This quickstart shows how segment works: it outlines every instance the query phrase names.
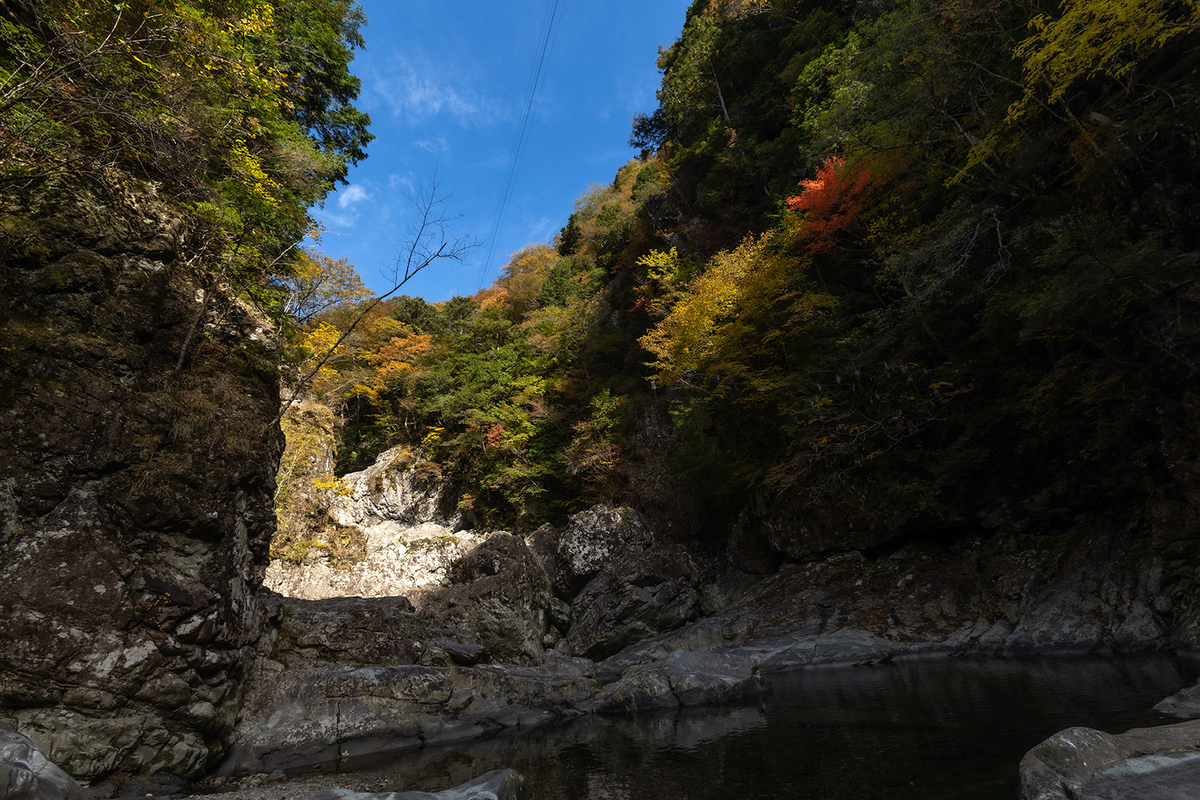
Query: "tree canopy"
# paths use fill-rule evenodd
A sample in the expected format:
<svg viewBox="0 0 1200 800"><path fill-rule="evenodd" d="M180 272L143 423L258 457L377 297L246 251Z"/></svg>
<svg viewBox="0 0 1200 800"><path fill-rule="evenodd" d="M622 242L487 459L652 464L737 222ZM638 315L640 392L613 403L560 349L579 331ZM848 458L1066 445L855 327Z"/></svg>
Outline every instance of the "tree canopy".
<svg viewBox="0 0 1200 800"><path fill-rule="evenodd" d="M362 9L352 0L306 0L292 4L265 0L139 0L117 3L88 0L8 0L0 12L0 186L11 189L66 175L87 176L99 182L133 178L151 183L189 216L193 245L210 272L200 283L216 278L234 285L268 307L278 308L282 297L272 279L303 263L291 250L312 225L307 214L366 152L369 118L353 106L360 82L348 71L353 49L361 46Z"/></svg>

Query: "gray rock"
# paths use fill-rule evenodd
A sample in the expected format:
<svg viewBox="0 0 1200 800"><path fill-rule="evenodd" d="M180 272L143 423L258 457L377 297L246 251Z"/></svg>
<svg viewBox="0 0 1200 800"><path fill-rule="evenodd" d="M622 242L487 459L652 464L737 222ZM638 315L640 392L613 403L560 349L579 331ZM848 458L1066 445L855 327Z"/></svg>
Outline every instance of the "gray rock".
<svg viewBox="0 0 1200 800"><path fill-rule="evenodd" d="M228 754L219 771L225 777L351 764L357 758L477 739L507 728L527 728L583 713L581 709L600 687L571 662L539 668L493 666L436 668L413 666L276 670L262 673L253 683Z"/></svg>
<svg viewBox="0 0 1200 800"><path fill-rule="evenodd" d="M1020 763L1020 800L1123 800L1128 797L1143 800L1176 800L1200 796L1200 722L1186 722L1162 727L1137 729L1115 736L1087 728L1070 728L1054 735L1027 753Z"/></svg>
<svg viewBox="0 0 1200 800"><path fill-rule="evenodd" d="M556 553L559 540L563 532L548 522L526 536L526 543L531 552L546 572L553 585L557 580L557 557Z"/></svg>
<svg viewBox="0 0 1200 800"><path fill-rule="evenodd" d="M342 477L343 490L331 496L329 515L334 522L344 525L354 525L365 528L381 522L397 522L413 526L428 523L438 523L453 527L457 522L456 518L443 512L443 487L414 468L415 464L425 459L422 453L402 446L389 449L378 456L374 464L362 471L348 474Z"/></svg>
<svg viewBox="0 0 1200 800"><path fill-rule="evenodd" d="M83 791L74 779L46 758L44 754L26 737L18 733L4 723L0 723L0 798L7 800L80 800Z"/></svg>
<svg viewBox="0 0 1200 800"><path fill-rule="evenodd" d="M555 544L555 590L565 598L572 598L609 563L618 558L639 553L651 547L655 542L654 533L641 515L631 508L608 505L598 505L570 517L568 525Z"/></svg>
<svg viewBox="0 0 1200 800"><path fill-rule="evenodd" d="M1031 599L1027 610L1005 643L1005 650L1016 653L1028 651L1042 653L1093 651L1103 642L1101 649L1131 650L1165 639L1167 631L1152 607L1154 596L1161 582L1162 565L1157 559L1142 562L1088 561L1069 565L1044 591Z"/></svg>
<svg viewBox="0 0 1200 800"><path fill-rule="evenodd" d="M544 654L543 638L548 628L546 611L552 597L549 578L521 538L504 532L495 532L450 568L450 586L424 594L418 598L419 617L428 625L457 631L484 647L496 660L528 662Z"/></svg>
<svg viewBox="0 0 1200 800"><path fill-rule="evenodd" d="M1200 683L1190 688L1186 688L1167 698L1154 706L1154 710L1183 719L1200 719Z"/></svg>
<svg viewBox="0 0 1200 800"><path fill-rule="evenodd" d="M435 793L413 791L382 793L360 793L345 789L330 790L313 796L304 800L532 800L533 794L522 776L514 770L507 769L494 771L454 788Z"/></svg>
<svg viewBox="0 0 1200 800"><path fill-rule="evenodd" d="M625 647L650 636L677 628L696 617L699 610L698 580L692 559L682 547L657 547L636 554L619 557L588 583L573 603L574 616L566 637L574 654L598 660L613 655Z"/></svg>
<svg viewBox="0 0 1200 800"><path fill-rule="evenodd" d="M753 659L742 655L717 652L687 652L679 651L642 666L636 666L626 671L618 681L607 686L589 705L589 709L599 713L626 713L650 709L723 703L761 696L766 690L766 686Z"/></svg>
<svg viewBox="0 0 1200 800"><path fill-rule="evenodd" d="M452 663L461 666L474 666L482 661L486 661L490 656L486 648L481 645L442 639L434 640L434 645L446 653Z"/></svg>

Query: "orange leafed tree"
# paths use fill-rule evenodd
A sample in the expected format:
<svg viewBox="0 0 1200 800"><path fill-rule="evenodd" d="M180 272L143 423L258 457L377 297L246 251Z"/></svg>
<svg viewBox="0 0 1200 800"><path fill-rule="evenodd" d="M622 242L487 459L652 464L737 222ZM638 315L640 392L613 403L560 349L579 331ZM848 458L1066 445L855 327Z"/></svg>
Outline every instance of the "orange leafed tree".
<svg viewBox="0 0 1200 800"><path fill-rule="evenodd" d="M789 209L802 215L797 225L791 227L793 232L801 236L806 250L813 254L833 249L840 235L850 227L859 216L863 202L874 188L881 184L886 177L888 169L863 162L848 165L844 158L835 156L827 159L817 170L814 179L801 181L802 193L786 199L785 204Z"/></svg>
<svg viewBox="0 0 1200 800"><path fill-rule="evenodd" d="M402 381L412 381L422 359L431 350L433 343L433 336L424 334L413 334L405 336L394 337L369 359L375 363L375 384L378 389L390 387Z"/></svg>

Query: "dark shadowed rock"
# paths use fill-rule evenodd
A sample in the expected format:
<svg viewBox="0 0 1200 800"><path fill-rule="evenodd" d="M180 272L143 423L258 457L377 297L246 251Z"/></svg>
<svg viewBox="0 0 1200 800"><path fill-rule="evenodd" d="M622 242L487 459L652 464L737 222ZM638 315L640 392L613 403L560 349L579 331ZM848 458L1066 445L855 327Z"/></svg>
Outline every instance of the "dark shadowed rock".
<svg viewBox="0 0 1200 800"><path fill-rule="evenodd" d="M413 605L404 597L366 599L353 597L306 601L275 596L273 601L281 610L279 633L271 656L287 667L304 668L332 664L341 664L359 666L385 664L418 664L430 649L428 627L416 620Z"/></svg>
<svg viewBox="0 0 1200 800"><path fill-rule="evenodd" d="M0 232L0 259L5 307L0 392L0 580L0 718L11 720L53 760L82 781L158 772L194 777L219 754L237 716L242 681L253 661L264 619L258 593L273 529L274 474L283 442L272 423L280 403L270 329L237 299L214 287L183 369L176 369L180 348L203 305L182 245L183 222L146 187L109 190L48 182L5 207L6 231L25 230L19 239Z"/></svg>
<svg viewBox="0 0 1200 800"><path fill-rule="evenodd" d="M427 593L418 599L419 616L427 625L456 630L486 648L493 658L504 661L527 661L541 656L544 652L543 639L547 631L547 608L552 598L549 578L521 538L504 532L496 532L450 568L448 587Z"/></svg>
<svg viewBox="0 0 1200 800"><path fill-rule="evenodd" d="M455 788L435 793L413 791L380 793L360 793L344 789L330 790L304 800L532 800L534 795L521 775L513 769L495 770Z"/></svg>
<svg viewBox="0 0 1200 800"><path fill-rule="evenodd" d="M772 553L797 561L807 561L838 553L867 550L896 538L898 531L881 525L867 525L853 513L846 514L833 507L825 507L816 512L786 497L770 503L755 499L746 506L735 524L730 540L731 562L740 569L765 574L772 563Z"/></svg>
<svg viewBox="0 0 1200 800"><path fill-rule="evenodd" d="M726 551L728 562L736 568L752 574L768 575L777 571L782 561L782 555L774 549L762 529L762 522L747 511L743 511L729 534Z"/></svg>
<svg viewBox="0 0 1200 800"><path fill-rule="evenodd" d="M27 737L21 735L5 724L0 723L0 798L7 800L81 800L82 790L78 783L61 769L47 759Z"/></svg>
<svg viewBox="0 0 1200 800"><path fill-rule="evenodd" d="M1172 800L1196 797L1200 779L1200 722L1187 722L1163 727L1135 729L1121 735L1111 735L1089 728L1070 728L1054 735L1027 753L1020 763L1021 800Z"/></svg>
<svg viewBox="0 0 1200 800"><path fill-rule="evenodd" d="M1184 689L1158 703L1153 708L1157 711L1184 719L1195 719L1200 718L1200 684Z"/></svg>
<svg viewBox="0 0 1200 800"><path fill-rule="evenodd" d="M490 658L487 648L464 638L473 634L468 631L431 626L416 615L413 605L404 597L361 598L349 597L309 600L282 597L264 590L277 623L277 631L269 658L261 663L275 666L267 668L313 669L350 666L354 667L411 665L430 666L474 665Z"/></svg>
<svg viewBox="0 0 1200 800"><path fill-rule="evenodd" d="M605 687L590 704L590 709L600 713L627 713L641 710L731 702L759 696L767 690L753 658L744 655L719 652L680 652L673 653L643 666L636 666L626 670L619 680Z"/></svg>
<svg viewBox="0 0 1200 800"><path fill-rule="evenodd" d="M711 513L706 510L702 497L680 472L670 466L684 444L669 411L670 403L666 399L634 395L630 400L626 417L628 425L628 458L625 464L630 505L638 509L664 541L679 542L691 540L697 533L710 530L718 524Z"/></svg>
<svg viewBox="0 0 1200 800"><path fill-rule="evenodd" d="M527 728L584 713L581 709L600 687L574 661L537 668L497 666L435 668L412 666L362 668L284 669L275 662L264 661L253 683L227 758L219 771L224 775L243 775L347 764L358 758L482 738L505 728Z"/></svg>
<svg viewBox="0 0 1200 800"><path fill-rule="evenodd" d="M526 543L534 557L546 572L553 586L557 580L557 545L563 531L548 523L541 526L526 537Z"/></svg>
<svg viewBox="0 0 1200 800"><path fill-rule="evenodd" d="M589 582L573 603L574 614L567 638L574 654L600 660L616 653L625 647L652 635L677 628L696 617L699 607L698 581L692 559L680 545L656 548L619 557Z"/></svg>
<svg viewBox="0 0 1200 800"><path fill-rule="evenodd" d="M1135 650L1148 644L1164 640L1168 631L1161 615L1153 607L1160 587L1163 567L1160 560L1133 561L1089 559L1082 553L1070 554L1053 583L1030 601L1029 607L1006 642L1006 649L1015 653L1026 652L1049 653L1096 649L1096 642L1118 651Z"/></svg>

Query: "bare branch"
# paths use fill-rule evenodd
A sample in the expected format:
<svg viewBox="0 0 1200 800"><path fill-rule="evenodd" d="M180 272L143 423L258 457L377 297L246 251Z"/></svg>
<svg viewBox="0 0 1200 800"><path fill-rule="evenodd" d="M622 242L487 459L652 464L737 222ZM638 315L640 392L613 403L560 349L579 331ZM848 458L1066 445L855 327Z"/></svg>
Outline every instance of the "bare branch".
<svg viewBox="0 0 1200 800"><path fill-rule="evenodd" d="M441 193L439 176L435 172L428 181L424 181L412 192L405 195L417 211L416 219L408 226L401 252L397 257L391 272L393 287L366 305L332 346L327 349L318 362L296 385L270 426L277 424L315 376L371 310L400 290L406 283L423 270L439 260L462 261L471 250L481 245L478 241L451 231L451 223L459 217L448 214L445 207L450 195Z"/></svg>

